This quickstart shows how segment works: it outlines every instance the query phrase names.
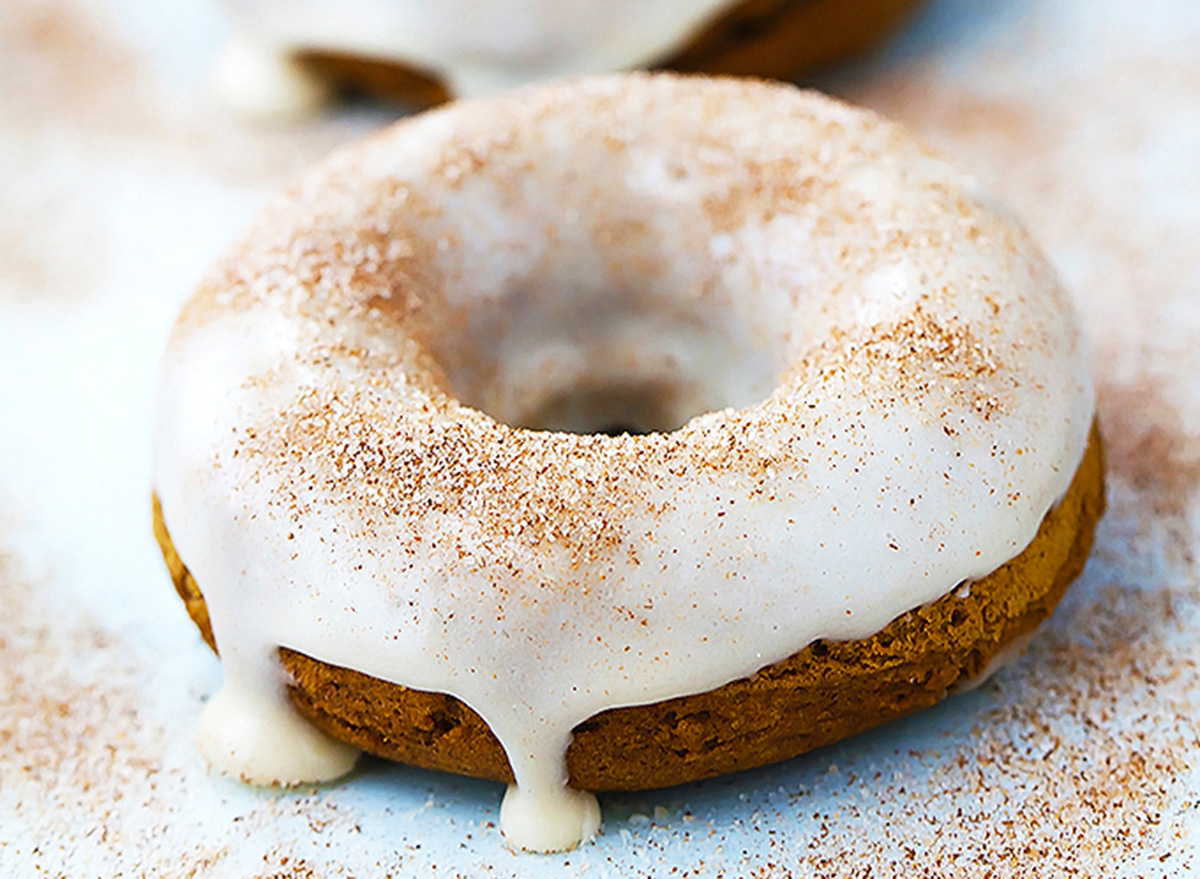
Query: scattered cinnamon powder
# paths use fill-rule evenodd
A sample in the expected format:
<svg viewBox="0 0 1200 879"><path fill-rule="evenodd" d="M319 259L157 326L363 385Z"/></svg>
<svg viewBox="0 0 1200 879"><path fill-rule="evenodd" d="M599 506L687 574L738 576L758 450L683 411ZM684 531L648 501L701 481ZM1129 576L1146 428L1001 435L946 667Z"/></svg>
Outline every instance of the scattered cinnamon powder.
<svg viewBox="0 0 1200 879"><path fill-rule="evenodd" d="M1143 381L1131 386L1107 385L1101 389L1101 401L1110 440L1107 446L1113 471L1128 481L1129 486L1157 512L1171 518L1185 515L1200 489L1200 437L1184 425L1179 412L1165 395L1160 381Z"/></svg>
<svg viewBox="0 0 1200 879"><path fill-rule="evenodd" d="M19 125L33 132L64 122L98 134L148 134L157 130L158 118L151 93L151 73L132 51L111 36L109 26L98 20L95 11L64 0L37 3L32 0L6 0L4 13L0 18L0 119L10 126Z"/></svg>
<svg viewBox="0 0 1200 879"><path fill-rule="evenodd" d="M41 855L49 865L69 854L56 845L102 848L144 844L146 838L126 832L120 816L151 808L163 779L161 730L144 726L140 695L148 675L116 638L90 625L65 623L76 614L57 611L39 593L48 589L50 584L27 582L10 552L0 548L0 660L0 788L7 798L15 797L15 817L25 828L17 842L18 850L37 840L39 848L26 856ZM77 838L79 826L94 828L85 839Z"/></svg>
<svg viewBox="0 0 1200 879"><path fill-rule="evenodd" d="M153 691L154 665L137 656L121 639L90 622L74 606L63 606L68 594L53 580L30 581L0 534L0 793L6 816L0 824L0 875L18 877L43 875L75 879L93 876L144 875L167 879L195 879L234 859L238 845L300 818L317 835L355 824L353 815L322 794L260 800L224 831L218 841L194 838L193 795L196 786L210 784L206 768L192 755L181 765L171 741L191 738L191 719L179 717L169 730L150 718L147 693ZM341 876L345 873L299 874Z"/></svg>

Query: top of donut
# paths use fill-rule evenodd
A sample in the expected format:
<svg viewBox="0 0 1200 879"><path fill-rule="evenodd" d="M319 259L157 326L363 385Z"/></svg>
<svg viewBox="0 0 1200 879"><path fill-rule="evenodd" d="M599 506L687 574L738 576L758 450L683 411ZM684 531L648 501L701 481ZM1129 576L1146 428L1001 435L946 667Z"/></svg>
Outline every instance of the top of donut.
<svg viewBox="0 0 1200 879"><path fill-rule="evenodd" d="M970 424L987 432L1038 392L1039 379L1028 365L1077 337L1052 272L1026 238L976 185L891 124L810 93L756 83L697 81L661 76L597 80L522 93L520 99L463 105L420 119L339 154L270 210L257 232L218 270L186 310L184 325L259 306L322 327L294 357L358 374L351 382L307 384L271 423L238 427L244 452L268 468L303 448L318 449L329 477L369 521L373 510L397 516L396 498L409 499L402 519L421 529L417 508L460 510L494 531L490 545L567 543L574 558L605 553L633 505L645 500L644 483L664 482L680 470L762 486L771 472L800 467L827 416L821 403L858 384L860 404L881 415L894 412L936 423L951 436ZM779 385L744 409L709 414L672 433L637 436L553 435L514 428L460 405L446 374L477 375L479 345L453 349L480 298L504 295L505 269L484 265L493 254L452 211L466 189L483 187L525 221L526 242L509 230L500 246L525 249L525 294L558 296L553 274L563 271L538 252L560 244L567 225L599 252L604 283L634 287L633 271L657 279L673 273L671 254L705 253L710 264L679 282L727 313L731 294L721 288L737 254L714 255L713 240L735 251L737 236L779 237L772 226L801 225L809 264L764 267L796 270L743 307L751 344L775 347ZM638 192L614 194L603 174L563 183L569 203L534 203L528 188L554 137L583 139L621 174L639 173ZM671 196L681 174L696 182L685 227L668 228L641 213L654 173ZM1041 300L1021 302L999 277L963 276L984 250L999 265L1026 257L1025 279L1045 291ZM395 425L380 418L377 388L402 371L423 404ZM875 452L844 434L829 451L848 462ZM562 112L565 93L588 111ZM896 285L882 306L873 287ZM374 469L369 481L352 478L364 465ZM653 128L638 125L655 103ZM365 448L393 464L380 469ZM569 159L584 166L576 143ZM1018 321L1000 317L1021 307Z"/></svg>

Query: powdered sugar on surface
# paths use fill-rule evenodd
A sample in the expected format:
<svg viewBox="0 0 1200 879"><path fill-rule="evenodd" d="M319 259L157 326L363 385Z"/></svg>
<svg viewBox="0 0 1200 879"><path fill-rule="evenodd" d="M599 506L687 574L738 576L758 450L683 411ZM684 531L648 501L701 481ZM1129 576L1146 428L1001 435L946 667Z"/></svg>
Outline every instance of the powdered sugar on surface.
<svg viewBox="0 0 1200 879"><path fill-rule="evenodd" d="M221 25L203 0L172 3L174 21L154 3L14 0L0 22L0 506L7 513L0 534L0 876L268 877L645 875L658 876L1189 876L1197 870L1200 810L1196 551L1200 477L1200 221L1200 15L1187 0L1139 6L1079 0L935 2L885 55L822 84L899 120L941 148L1016 207L1076 295L1094 344L1101 416L1110 460L1110 507L1087 572L1025 657L982 689L874 733L775 767L678 789L605 797L605 834L578 852L545 858L511 855L495 833L495 786L373 762L340 785L279 795L210 778L192 746L196 716L220 672L175 599L149 533L149 429L155 370L171 319L206 267L274 190L338 143L378 126L387 111L354 109L291 131L254 131L219 116L201 95L201 80Z"/></svg>

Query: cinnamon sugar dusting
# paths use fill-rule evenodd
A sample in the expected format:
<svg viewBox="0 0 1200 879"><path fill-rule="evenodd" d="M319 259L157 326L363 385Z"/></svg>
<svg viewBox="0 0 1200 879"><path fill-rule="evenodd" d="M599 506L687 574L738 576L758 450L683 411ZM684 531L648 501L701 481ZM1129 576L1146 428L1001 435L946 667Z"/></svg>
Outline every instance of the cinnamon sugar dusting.
<svg viewBox="0 0 1200 879"><path fill-rule="evenodd" d="M268 433L270 445L265 447L251 434L239 449L249 455L266 457L265 466L282 464L295 479L280 481L289 518L299 526L313 513L312 500L302 500L295 489L304 489L307 497L342 497L362 516L361 527L370 536L385 517L410 532L410 553L427 552L426 541L449 541L460 558L478 556L474 564L479 569L516 564L517 556L503 549L509 543L526 550L560 547L569 554L572 567L604 557L619 543L626 510L615 505L614 496L628 501L626 493L615 490L635 473L647 475L655 471L651 460L625 450L620 439L592 436L548 436L509 428L475 416L458 417L444 404L423 404L421 415L395 419L381 403L351 389L311 391L287 410L281 423ZM468 524L479 546L451 528L438 538L425 524L445 515ZM315 451L323 464L316 473L309 473Z"/></svg>
<svg viewBox="0 0 1200 879"><path fill-rule="evenodd" d="M678 480L702 473L714 481L736 479L749 497L769 492L776 473L804 468L804 451L791 431L811 429L791 405L778 398L746 412L725 414L669 434L609 436L550 433L514 429L457 404L435 389L432 397L417 391L416 403L398 404L386 395L403 363L343 348L317 348L302 355L306 364L346 360L358 378L353 387L334 384L303 390L270 421L242 429L232 457L249 456L256 481L271 472L283 515L299 529L317 511L314 506L333 501L336 516L350 514L357 536L371 538L385 522L408 533L408 553L427 553L429 540L449 541L460 559L472 557L476 568L519 568L518 559L557 548L568 554L570 568L598 561L622 546L625 522L655 520L668 508ZM965 324L935 317L918 307L911 315L858 336L836 332L789 380L818 395L825 383L876 382L891 393L871 400L872 407L887 409L923 398L953 436L966 410L985 421L1004 410L1000 397L1016 391L993 351ZM433 538L428 523L445 517L470 525L470 539L450 528ZM781 438L765 448L758 442L767 423ZM419 371L402 379L419 387ZM808 418L814 431L820 419Z"/></svg>
<svg viewBox="0 0 1200 879"><path fill-rule="evenodd" d="M1106 423L1112 436L1108 446L1112 470L1128 481L1130 487L1159 513L1172 518L1185 515L1200 491L1200 438L1184 424L1182 415L1164 392L1160 381L1150 381L1127 387L1115 386L1102 388L1100 402L1107 414Z"/></svg>
<svg viewBox="0 0 1200 879"><path fill-rule="evenodd" d="M460 559L474 558L473 566L496 576L502 571L516 572L529 553L565 552L570 569L634 550L624 544L626 523L656 518L671 507L671 486L681 478L703 473L715 480L736 472L749 478L741 490L752 496L769 490L769 478L788 463L786 453L769 453L755 446L753 426L731 420L718 428L641 436L583 435L517 430L442 400L430 400L411 407L401 416L367 390L329 387L308 391L280 414L277 422L243 431L233 455L249 455L255 468L272 475L284 516L298 528L326 501L337 505L332 515L348 516L361 537L373 537L385 522L408 535L408 553L424 554L446 541ZM449 517L463 529L429 527L443 517Z"/></svg>
<svg viewBox="0 0 1200 879"><path fill-rule="evenodd" d="M1002 398L1009 398L1021 388L1013 369L1005 367L998 354L969 324L918 303L911 313L894 322L875 325L864 333L852 334L835 328L828 339L821 342L816 351L796 367L801 374L816 372L828 379L843 381L852 376L863 382L878 382L880 387L892 393L872 400L876 407L924 398L941 400L940 417L945 420L967 409L986 421L1005 410Z"/></svg>

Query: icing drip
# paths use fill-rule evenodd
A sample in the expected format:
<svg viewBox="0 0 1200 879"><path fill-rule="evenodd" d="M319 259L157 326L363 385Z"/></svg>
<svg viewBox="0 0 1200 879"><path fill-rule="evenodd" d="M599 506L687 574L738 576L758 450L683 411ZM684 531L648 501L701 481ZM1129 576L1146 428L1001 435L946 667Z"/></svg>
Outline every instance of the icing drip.
<svg viewBox="0 0 1200 879"><path fill-rule="evenodd" d="M233 38L225 47L213 71L211 84L214 94L221 103L243 116L274 118L300 117L317 109L332 97L330 87L319 78L312 75L289 52L265 47L251 39Z"/></svg>
<svg viewBox="0 0 1200 879"><path fill-rule="evenodd" d="M567 789L564 757L573 727L603 710L707 691L791 655L815 639L856 639L1016 557L1069 484L1085 448L1094 408L1086 355L1072 310L1047 264L1012 218L965 177L891 124L812 94L762 84L633 76L579 82L429 113L335 156L278 203L184 310L165 360L157 434L156 484L173 541L205 594L227 680L204 714L204 750L220 769L258 781L329 777L350 767L353 754L303 732L297 755L268 743L303 729L287 705L274 656L278 646L412 688L452 693L480 714L503 745L517 780L500 815L505 836L517 848L564 849L596 832L600 815L592 795ZM616 400L648 395L648 426L678 430L623 437L520 429L554 411L565 427L602 428L609 406L564 408L562 400Z"/></svg>
<svg viewBox="0 0 1200 879"><path fill-rule="evenodd" d="M226 774L256 785L292 785L333 780L352 770L359 754L356 749L326 736L297 714L281 687L261 687L253 676L239 674L227 664L225 685L209 700L201 716L198 731L198 745L203 755Z"/></svg>
<svg viewBox="0 0 1200 879"><path fill-rule="evenodd" d="M505 837L517 847L528 851L549 852L565 850L592 839L600 830L601 816L599 804L594 794L567 788L562 780L549 779L547 784L534 786L527 783L508 787L501 806L501 826Z"/></svg>

